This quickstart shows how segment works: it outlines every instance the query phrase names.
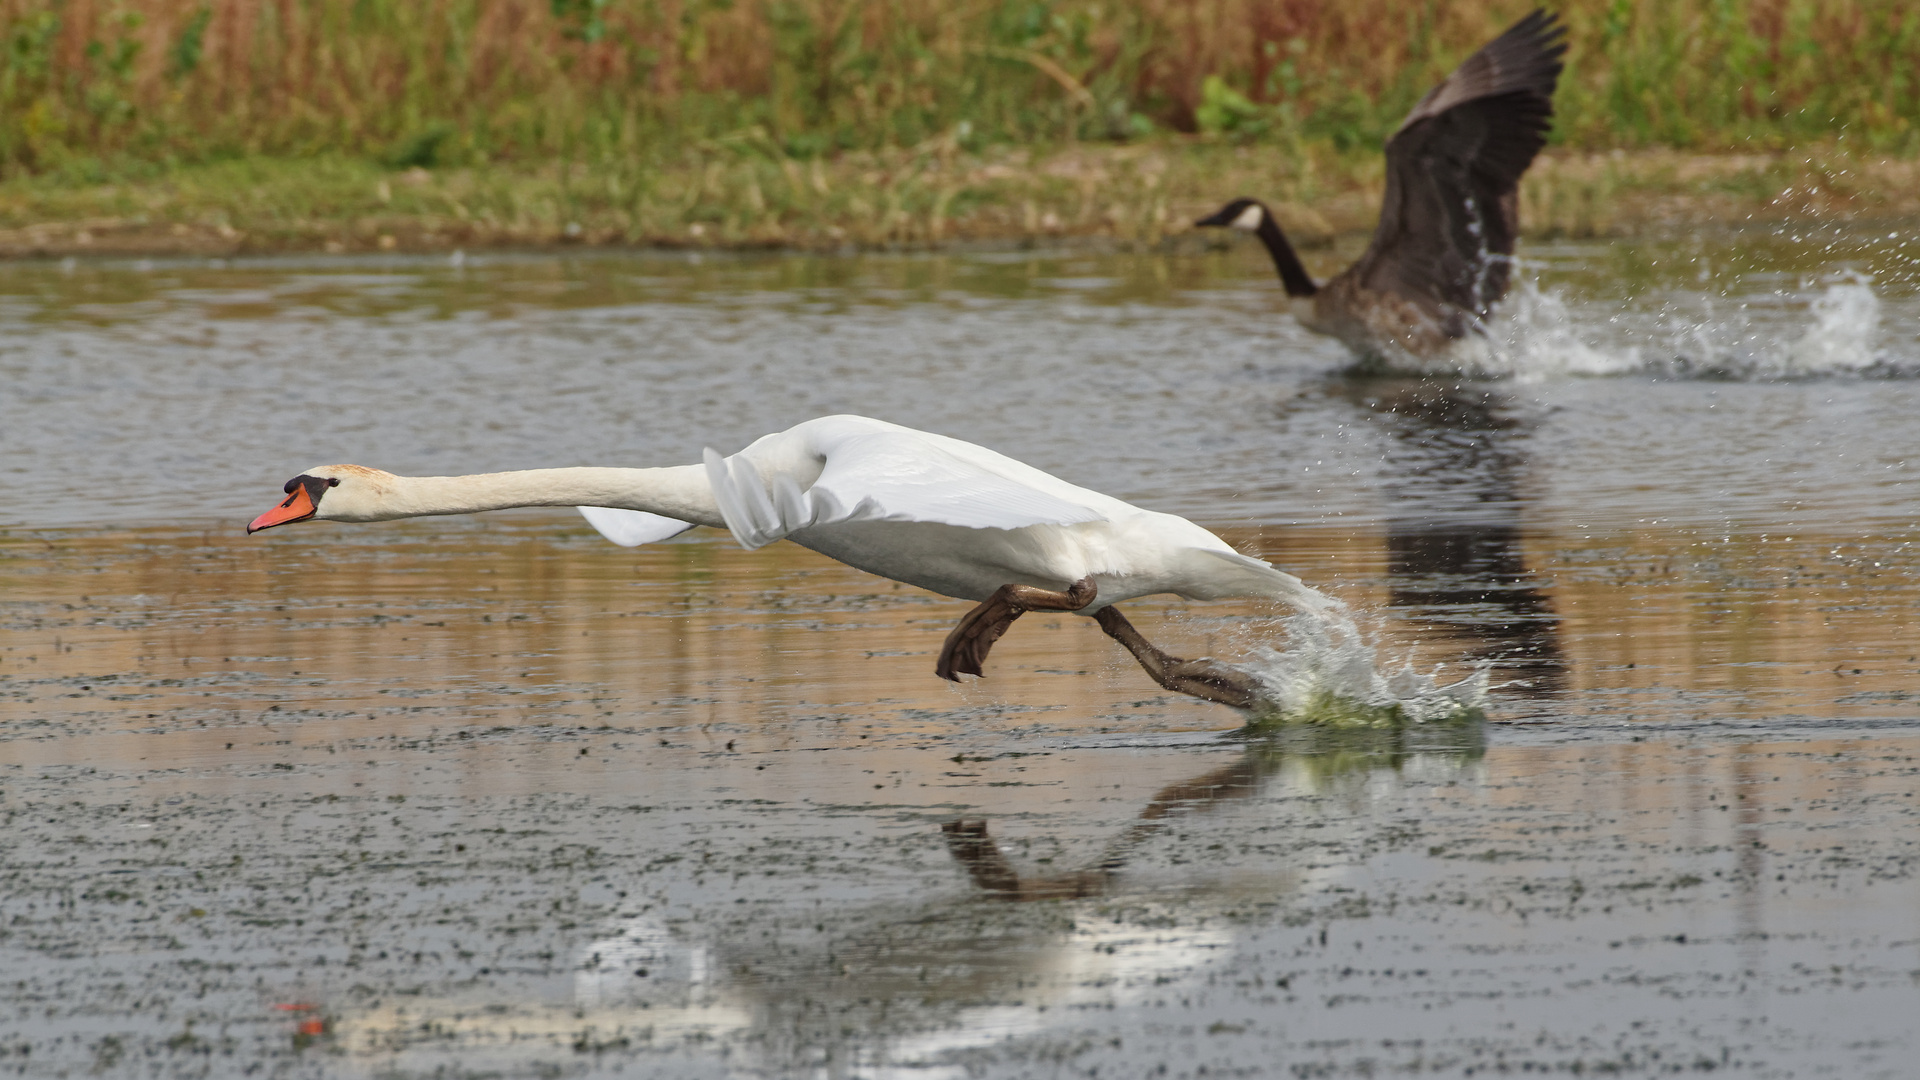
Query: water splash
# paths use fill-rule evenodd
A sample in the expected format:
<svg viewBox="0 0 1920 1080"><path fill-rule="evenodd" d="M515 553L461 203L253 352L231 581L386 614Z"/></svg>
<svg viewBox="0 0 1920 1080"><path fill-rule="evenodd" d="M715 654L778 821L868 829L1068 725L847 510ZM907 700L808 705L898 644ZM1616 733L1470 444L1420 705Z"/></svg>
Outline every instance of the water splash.
<svg viewBox="0 0 1920 1080"><path fill-rule="evenodd" d="M1882 303L1866 273L1847 271L1820 284L1820 293L1781 291L1743 296L1689 295L1669 298L1663 306L1650 312L1594 304L1574 305L1560 289L1542 287L1534 275L1519 279L1480 334L1460 340L1441 357L1395 356L1369 363L1367 370L1393 374L1527 381L1564 377L1595 377L1647 374L1684 379L1763 381L1843 377L1900 378L1920 376L1920 366L1899 363L1880 348Z"/></svg>
<svg viewBox="0 0 1920 1080"><path fill-rule="evenodd" d="M1834 377L1908 378L1917 373L1880 352L1881 303L1870 276L1850 271L1826 283L1823 292L1800 305L1799 295L1781 296L1783 302L1767 303L1751 297L1724 313L1709 299L1697 310L1671 313L1665 325L1670 347L1662 351L1664 358L1647 366L1650 371L1674 377L1739 381L1764 381Z"/></svg>
<svg viewBox="0 0 1920 1080"><path fill-rule="evenodd" d="M1846 372L1856 373L1872 369L1879 361L1876 349L1879 334L1881 306L1868 277L1854 272L1848 279L1829 285L1824 294L1810 304L1814 322L1786 353L1783 375L1807 375Z"/></svg>
<svg viewBox="0 0 1920 1080"><path fill-rule="evenodd" d="M1577 321L1565 296L1557 290L1543 289L1533 276L1519 279L1481 332L1456 340L1443 354L1422 358L1398 351L1370 359L1363 367L1370 374L1455 377L1473 379L1537 379L1562 376L1602 376L1635 372L1645 367L1637 347L1610 352L1588 343L1588 330Z"/></svg>
<svg viewBox="0 0 1920 1080"><path fill-rule="evenodd" d="M1645 368L1640 348L1630 346L1610 351L1590 344L1591 330L1581 325L1562 291L1542 288L1534 276L1523 277L1496 310L1486 330L1486 376L1534 379L1561 376L1603 376L1630 373Z"/></svg>
<svg viewBox="0 0 1920 1080"><path fill-rule="evenodd" d="M1382 665L1376 649L1345 609L1318 614L1299 614L1279 620L1289 639L1284 651L1260 644L1251 649L1254 659L1240 667L1259 681L1261 701L1250 724L1306 724L1333 727L1392 727L1410 724L1463 723L1482 720L1488 699L1489 669L1479 665L1459 681L1442 682L1440 669L1421 673L1408 659Z"/></svg>

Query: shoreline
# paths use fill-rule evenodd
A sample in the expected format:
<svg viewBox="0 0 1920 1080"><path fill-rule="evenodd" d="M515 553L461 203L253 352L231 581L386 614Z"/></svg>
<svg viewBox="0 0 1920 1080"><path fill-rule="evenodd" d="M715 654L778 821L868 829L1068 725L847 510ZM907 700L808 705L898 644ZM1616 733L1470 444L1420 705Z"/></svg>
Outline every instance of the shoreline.
<svg viewBox="0 0 1920 1080"><path fill-rule="evenodd" d="M30 179L0 185L0 260L80 257L192 257L620 249L850 253L879 251L1097 247L1106 250L1162 250L1192 242L1190 221L1238 194L1264 197L1297 245L1310 250L1366 236L1379 210L1382 162L1378 152L1337 158L1304 156L1275 147L1164 140L1145 144L1002 150L973 157L947 145L825 159L692 158L671 167L556 165L394 170L354 159L252 159L181 169L153 179L73 188ZM1522 235L1528 239L1624 237L1677 229L1920 216L1920 160L1861 157L1832 145L1769 153L1695 154L1664 150L1544 153L1521 183Z"/></svg>

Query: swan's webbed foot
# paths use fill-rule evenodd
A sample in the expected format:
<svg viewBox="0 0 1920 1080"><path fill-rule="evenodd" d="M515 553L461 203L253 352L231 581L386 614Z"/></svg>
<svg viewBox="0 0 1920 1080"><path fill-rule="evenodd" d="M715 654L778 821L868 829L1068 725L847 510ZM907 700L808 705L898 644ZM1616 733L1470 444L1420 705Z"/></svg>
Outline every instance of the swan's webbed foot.
<svg viewBox="0 0 1920 1080"><path fill-rule="evenodd" d="M1020 615L1032 610L1077 611L1092 603L1097 594L1095 583L1090 576L1076 582L1064 592L1014 584L1005 584L964 616L947 637L936 665L936 675L956 682L960 674L982 675L984 661L991 647Z"/></svg>
<svg viewBox="0 0 1920 1080"><path fill-rule="evenodd" d="M1252 708L1257 698L1255 691L1257 683L1251 675L1206 658L1185 660L1166 654L1146 640L1116 608L1110 606L1095 613L1094 617L1104 631L1121 644L1137 659L1150 677L1165 689L1242 709Z"/></svg>

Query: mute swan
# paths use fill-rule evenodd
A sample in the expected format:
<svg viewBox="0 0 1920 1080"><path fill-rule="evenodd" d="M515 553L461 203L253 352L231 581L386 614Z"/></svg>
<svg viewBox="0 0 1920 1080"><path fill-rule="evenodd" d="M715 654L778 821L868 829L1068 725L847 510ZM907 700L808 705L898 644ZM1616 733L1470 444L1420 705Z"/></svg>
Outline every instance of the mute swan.
<svg viewBox="0 0 1920 1080"><path fill-rule="evenodd" d="M1226 227L1255 232L1267 247L1298 318L1305 328L1337 338L1365 359L1400 353L1418 358L1437 357L1484 324L1492 305L1506 294L1518 221L1516 185L1542 146L1553 115L1552 96L1563 67L1564 25L1538 8L1474 54L1422 98L1386 144L1386 187L1380 219L1370 245L1355 264L1323 284L1315 285L1264 203L1242 197L1195 223L1199 227Z"/></svg>
<svg viewBox="0 0 1920 1080"><path fill-rule="evenodd" d="M1068 611L1092 617L1166 689L1246 709L1255 701L1252 678L1209 659L1181 660L1154 648L1111 604L1157 592L1204 600L1238 596L1281 599L1307 610L1323 610L1337 603L1261 560L1238 554L1217 536L1181 517L1137 508L970 443L854 415L817 418L763 438L728 458L708 448L703 464L660 468L561 468L449 477L406 477L355 465L312 467L285 484L286 500L249 523L249 533L302 520L374 521L530 506L574 506L607 538L626 547L666 539L696 525L728 529L745 548L754 549L784 538L870 573L979 604L963 617L944 642L935 673L956 682L961 674L980 675L988 650L1018 616L1031 610Z"/></svg>

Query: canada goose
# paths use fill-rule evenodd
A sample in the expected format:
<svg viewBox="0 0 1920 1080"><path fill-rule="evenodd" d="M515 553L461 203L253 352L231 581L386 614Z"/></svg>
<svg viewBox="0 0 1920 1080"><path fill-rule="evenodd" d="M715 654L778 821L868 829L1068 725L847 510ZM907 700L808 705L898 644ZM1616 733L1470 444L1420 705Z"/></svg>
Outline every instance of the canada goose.
<svg viewBox="0 0 1920 1080"><path fill-rule="evenodd" d="M250 522L249 533L301 520L374 521L530 506L577 506L592 525L613 542L631 546L669 538L697 524L727 529L749 550L784 538L873 574L978 603L947 636L935 670L941 678L980 673L990 647L1022 613L1036 609L1090 615L1165 688L1243 709L1256 703L1253 677L1208 659L1182 660L1155 649L1113 606L1118 601L1161 592L1201 600L1240 596L1281 599L1311 611L1337 606L1333 601L1261 560L1239 554L1212 533L1181 517L1150 511L1077 486L974 444L856 416L829 416L763 437L729 458L707 449L703 464L661 468L561 468L449 477L407 477L354 465L315 466L287 482L285 501Z"/></svg>
<svg viewBox="0 0 1920 1080"><path fill-rule="evenodd" d="M1316 286L1263 202L1240 197L1195 225L1253 231L1266 245L1299 320L1308 329L1335 337L1366 359L1434 358L1483 325L1492 305L1507 293L1517 223L1517 183L1543 145L1552 116L1552 97L1565 53L1564 27L1555 16L1537 9L1474 54L1421 99L1386 144L1386 187L1380 219L1368 248L1351 268Z"/></svg>

